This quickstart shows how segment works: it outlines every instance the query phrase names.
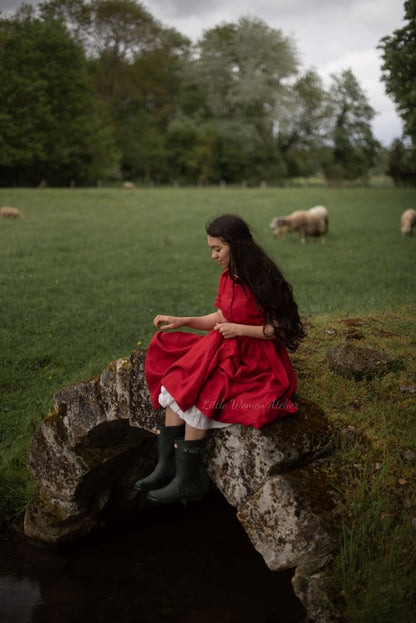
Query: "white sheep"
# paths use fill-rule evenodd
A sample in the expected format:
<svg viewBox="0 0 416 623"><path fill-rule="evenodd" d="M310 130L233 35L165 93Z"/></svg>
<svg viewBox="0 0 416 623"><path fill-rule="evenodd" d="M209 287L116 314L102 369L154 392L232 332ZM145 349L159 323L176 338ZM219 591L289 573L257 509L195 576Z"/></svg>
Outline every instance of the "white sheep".
<svg viewBox="0 0 416 623"><path fill-rule="evenodd" d="M23 216L17 208L7 207L5 206L0 209L0 217L2 221L4 217L5 218L9 218L14 219L19 218L17 219L23 220L24 218Z"/></svg>
<svg viewBox="0 0 416 623"><path fill-rule="evenodd" d="M277 226L274 234L278 237L282 231L282 227L285 227L287 232L295 231L299 232L301 242L304 243L307 237L322 237L322 242L325 242L326 225L324 220L312 214L308 211L296 211L286 217L279 218L277 222Z"/></svg>
<svg viewBox="0 0 416 623"><path fill-rule="evenodd" d="M321 218L325 221L327 232L328 230L329 217L328 210L323 206L314 206L307 211L320 219ZM276 234L276 230L278 229L278 222L282 217L274 217L269 226L271 230L278 236L282 233L285 234L286 232L284 228L280 228L280 231Z"/></svg>
<svg viewBox="0 0 416 623"><path fill-rule="evenodd" d="M416 210L412 209L407 209L401 216L401 232L403 236L410 235L414 226L416 225Z"/></svg>

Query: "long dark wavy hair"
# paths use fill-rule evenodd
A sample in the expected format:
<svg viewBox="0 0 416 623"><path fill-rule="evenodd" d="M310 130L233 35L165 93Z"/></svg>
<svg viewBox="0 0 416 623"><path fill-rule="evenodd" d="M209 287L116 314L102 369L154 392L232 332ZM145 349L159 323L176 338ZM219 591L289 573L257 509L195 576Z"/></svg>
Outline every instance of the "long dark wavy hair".
<svg viewBox="0 0 416 623"><path fill-rule="evenodd" d="M218 238L230 245L230 254L229 273L232 280L246 284L252 293L258 307L263 315L265 323L273 327L276 338L284 344L288 350L296 350L301 339L305 337L303 325L298 312L298 308L293 296L293 288L285 279L273 260L268 256L254 240L249 227L244 220L234 214L224 214L210 221L206 226L206 231L209 236Z"/></svg>

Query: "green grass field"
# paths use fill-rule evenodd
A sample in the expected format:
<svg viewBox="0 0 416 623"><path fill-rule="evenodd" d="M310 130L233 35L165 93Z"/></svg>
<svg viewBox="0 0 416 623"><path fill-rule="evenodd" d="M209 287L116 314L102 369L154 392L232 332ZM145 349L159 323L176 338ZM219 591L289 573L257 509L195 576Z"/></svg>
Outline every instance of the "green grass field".
<svg viewBox="0 0 416 623"><path fill-rule="evenodd" d="M23 509L34 494L35 486L27 471L26 462L32 433L51 408L53 393L65 386L100 373L108 363L139 347L146 348L154 331L152 320L157 313L200 315L213 311L220 268L211 260L205 234L205 222L223 212L237 213L249 222L259 243L272 255L292 285L301 312L313 325L302 352L309 369L299 381L299 392L321 404L337 426L356 425L371 439L371 449L357 457L353 448L339 448L340 462L380 462L384 467L375 474L351 478L346 511L352 521L346 523L344 544L337 562L337 580L346 599L350 623L380 623L410 621L407 609L401 618L381 618L377 613L377 587L371 582L375 596L362 598L356 577L364 586L376 569L384 568L376 556L366 558L368 565L358 574L357 565L365 543L383 538L395 543L396 555L391 549L381 555L396 571L388 571L394 580L385 591L387 600L397 593L397 583L407 591L401 602L409 602L408 561L401 548L414 533L412 518L416 514L414 492L405 515L406 530L400 528L403 518L393 510L397 503L396 496L383 496L383 482L394 483L402 452L415 447L415 398L400 395L398 384L415 383L416 236L402 238L400 231L400 214L416 204L416 190L385 188L355 189L301 188L275 189L144 189L131 191L104 189L0 189L0 206L14 206L24 214L24 221L0 221L0 351L1 355L0 470L0 510L3 530L13 524L19 531ZM368 320L368 342L399 356L405 352L406 365L403 370L369 386L341 381L327 371L324 360L327 347L340 341L339 320L358 316ZM297 236L276 240L268 227L272 217L324 204L331 213L327 243L312 240L302 245ZM397 515L398 525L380 525L376 538L370 525L379 514ZM363 520L364 505L375 494L368 519ZM385 332L376 336L370 319L375 319ZM414 483L415 466L401 478ZM337 329L333 338L324 331L329 325ZM360 538L352 527L361 525ZM389 507L379 511L380 500Z"/></svg>

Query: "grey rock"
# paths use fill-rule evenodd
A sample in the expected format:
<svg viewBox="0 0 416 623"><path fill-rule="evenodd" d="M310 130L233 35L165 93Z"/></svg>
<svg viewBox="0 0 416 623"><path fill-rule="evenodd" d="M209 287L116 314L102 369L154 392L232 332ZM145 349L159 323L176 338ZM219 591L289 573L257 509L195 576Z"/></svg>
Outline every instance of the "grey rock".
<svg viewBox="0 0 416 623"><path fill-rule="evenodd" d="M390 371L400 367L400 361L388 354L382 351L370 348L362 347L349 343L344 343L333 347L327 352L327 362L330 369L335 372L347 378L352 378L357 381L387 374Z"/></svg>
<svg viewBox="0 0 416 623"><path fill-rule="evenodd" d="M276 571L312 563L327 555L335 547L337 540L336 520L337 512L337 505L324 469L310 466L293 470L288 473L268 478L260 490L255 493L238 512L238 517L255 548L260 552L269 568Z"/></svg>
<svg viewBox="0 0 416 623"><path fill-rule="evenodd" d="M328 589L328 583L325 572L322 572L315 561L314 565L307 564L298 566L292 579L292 584L295 592L299 599L303 603L308 604L308 620L313 622L334 623L342 623L346 620L333 604L339 595L330 595ZM321 569L331 562L332 556L324 556L321 560Z"/></svg>
<svg viewBox="0 0 416 623"><path fill-rule="evenodd" d="M219 431L208 439L208 450L207 473L231 505L238 508L246 499L260 488L268 477L287 469L312 457L316 459L328 451L333 439L332 430L322 410L310 401L298 399L297 404L298 411L295 415L278 419L274 423L259 430L249 427L237 425Z"/></svg>

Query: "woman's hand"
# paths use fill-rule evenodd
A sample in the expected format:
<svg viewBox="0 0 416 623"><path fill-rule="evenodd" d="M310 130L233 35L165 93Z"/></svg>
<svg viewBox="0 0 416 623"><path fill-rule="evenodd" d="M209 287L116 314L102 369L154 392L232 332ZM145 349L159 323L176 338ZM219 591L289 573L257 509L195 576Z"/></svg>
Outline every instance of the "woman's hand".
<svg viewBox="0 0 416 623"><path fill-rule="evenodd" d="M153 321L154 326L159 328L162 330L166 330L177 329L184 325L184 319L180 317L176 317L164 315L157 315ZM167 323L162 325L161 327L162 323Z"/></svg>
<svg viewBox="0 0 416 623"><path fill-rule="evenodd" d="M214 326L214 330L219 332L225 339L229 339L240 335L240 325L235 323L223 322L222 323L218 323Z"/></svg>

